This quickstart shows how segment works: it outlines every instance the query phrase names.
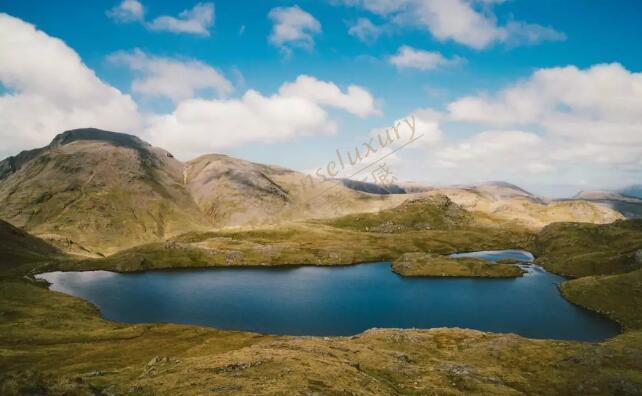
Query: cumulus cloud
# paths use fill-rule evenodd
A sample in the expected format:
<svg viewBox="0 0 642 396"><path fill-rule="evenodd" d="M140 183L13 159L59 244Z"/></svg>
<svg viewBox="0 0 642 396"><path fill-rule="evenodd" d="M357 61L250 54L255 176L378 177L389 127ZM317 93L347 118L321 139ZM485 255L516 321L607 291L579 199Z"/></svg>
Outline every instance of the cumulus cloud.
<svg viewBox="0 0 642 396"><path fill-rule="evenodd" d="M347 111L360 117L365 117L373 115L380 115L381 111L377 108L374 97L365 89L359 86L353 85L349 85L345 93L335 84L330 82L321 81L309 76L301 75L292 83L285 83L279 90L279 94L286 97L294 97L303 98L323 106L333 107Z"/></svg>
<svg viewBox="0 0 642 396"><path fill-rule="evenodd" d="M359 18L349 27L348 33L353 36L366 43L371 43L377 40L382 33L384 29L380 26L373 24L370 19L366 18Z"/></svg>
<svg viewBox="0 0 642 396"><path fill-rule="evenodd" d="M283 84L272 96L249 90L239 98L196 99L200 90L210 89L221 95L229 93L232 85L215 69L199 61L158 57L136 50L113 54L110 59L130 67L137 75L132 85L132 91L143 95L168 97L176 102L176 108L168 114L141 114L132 98L100 80L81 60L77 53L60 40L49 36L32 25L5 14L0 14L0 52L13 54L0 62L0 81L7 92L0 96L0 139L4 142L0 155L12 155L20 150L45 145L59 132L73 128L94 127L137 134L157 145L168 147L184 158L247 144L278 142L301 136L336 133L337 126L328 113L330 107L362 117L380 114L375 98L363 87L352 85L342 88L329 81L321 81L309 76L300 76L294 81Z"/></svg>
<svg viewBox="0 0 642 396"><path fill-rule="evenodd" d="M191 9L185 10L179 13L178 17L168 16L160 16L156 18L151 22L147 24L148 28L152 30L165 31L176 33L185 33L205 36L209 36L209 29L214 23L214 3L198 3Z"/></svg>
<svg viewBox="0 0 642 396"><path fill-rule="evenodd" d="M7 90L0 98L0 139L3 143L0 152L2 156L13 155L16 151L47 144L55 134L67 129L91 126L119 131L136 130L142 125L136 103L127 95L103 82L82 61L76 52L59 39L48 36L33 25L6 14L0 14L0 53L12 55L3 57L0 63L0 81Z"/></svg>
<svg viewBox="0 0 642 396"><path fill-rule="evenodd" d="M619 63L595 65L587 69L580 69L574 66L541 69L532 74L529 78L504 89L493 95L481 95L465 97L451 103L448 107L453 120L505 126L516 125L536 125L554 135L584 142L598 143L607 145L626 144L642 145L642 73L629 72Z"/></svg>
<svg viewBox="0 0 642 396"><path fill-rule="evenodd" d="M295 5L291 7L279 7L271 9L268 15L273 24L272 30L269 38L269 42L278 47L287 54L291 53L293 48L301 48L309 50L314 47L314 40L313 36L321 32L321 25L315 17Z"/></svg>
<svg viewBox="0 0 642 396"><path fill-rule="evenodd" d="M527 79L517 82L498 92L460 98L448 105L448 117L443 121L451 125L464 124L482 131L465 138L446 141L438 151L429 155L431 166L439 166L445 175L451 172L478 180L493 177L527 179L519 174L540 175L550 178L554 171L556 181L578 186L580 179L593 185L614 186L638 179L642 174L642 74L629 71L619 64L599 64L582 70L574 66L542 69L536 71ZM488 132L487 127L497 128Z"/></svg>
<svg viewBox="0 0 642 396"><path fill-rule="evenodd" d="M453 65L461 62L461 58L455 57L450 59L437 52L427 51L413 48L409 46L402 46L395 55L388 56L388 61L399 69L417 69L422 71L435 69L439 67Z"/></svg>
<svg viewBox="0 0 642 396"><path fill-rule="evenodd" d="M135 21L142 22L144 21L144 8L141 2L137 0L123 0L120 4L116 6L107 12L107 16L118 22L122 23L135 22Z"/></svg>
<svg viewBox="0 0 642 396"><path fill-rule="evenodd" d="M154 116L150 119L147 129L150 139L156 144L172 148L181 157L188 158L202 152L222 150L250 143L271 143L314 134L332 134L336 132L336 125L330 118L325 108L332 107L363 116L376 113L371 95L363 87L351 86L343 93L334 83L321 81L308 76L300 76L296 81L282 85L278 92L270 96L266 96L254 90L248 90L241 98L212 100L194 99L180 102L175 110L170 114Z"/></svg>
<svg viewBox="0 0 642 396"><path fill-rule="evenodd" d="M458 167L465 168L483 168L482 171L486 177L493 177L492 175L506 174L508 172L517 172L540 173L552 170L552 166L541 161L540 150L544 143L541 137L533 133L515 130L511 131L503 131L484 131L464 140L449 143L436 152L437 165L448 168Z"/></svg>
<svg viewBox="0 0 642 396"><path fill-rule="evenodd" d="M145 12L144 7L140 1L136 0L124 0L119 4L107 12L107 16L120 23L138 22L142 24L148 29L158 31L168 31L174 33L184 33L205 36L210 36L209 30L214 23L214 4L209 2L201 3L197 3L193 8L184 10L176 17L164 15L157 17L150 22L146 22L144 16Z"/></svg>
<svg viewBox="0 0 642 396"><path fill-rule="evenodd" d="M438 40L451 40L476 49L483 49L496 42L506 42L512 45L525 44L533 44L546 40L562 40L566 37L552 28L513 20L505 25L498 24L497 18L492 12L492 6L499 1L435 0L342 0L338 2L351 6L359 7L386 18L393 24L399 26L413 26L427 29Z"/></svg>
<svg viewBox="0 0 642 396"><path fill-rule="evenodd" d="M132 81L131 92L149 97L167 97L176 103L182 100L193 98L197 93L212 91L221 96L228 94L233 90L232 84L215 68L196 60L159 57L149 55L138 49L128 52L120 51L109 56L109 60L114 63L125 65L139 76Z"/></svg>

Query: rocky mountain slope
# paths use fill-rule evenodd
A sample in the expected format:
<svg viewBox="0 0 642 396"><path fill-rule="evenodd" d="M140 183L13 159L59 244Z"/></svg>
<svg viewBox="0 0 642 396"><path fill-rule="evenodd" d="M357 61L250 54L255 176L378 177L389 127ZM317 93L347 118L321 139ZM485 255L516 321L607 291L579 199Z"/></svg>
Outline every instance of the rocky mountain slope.
<svg viewBox="0 0 642 396"><path fill-rule="evenodd" d="M22 153L4 160L0 165L0 218L43 238L55 240L68 238L90 251L107 254L117 249L157 240L197 228L204 228L208 226L191 196L182 183L182 164L164 150L153 147L134 136L92 129L71 130L60 134L46 147Z"/></svg>
<svg viewBox="0 0 642 396"><path fill-rule="evenodd" d="M605 224L625 217L616 210L595 203L584 200L550 201L534 195L516 186L501 182L492 182L472 187L448 187L435 189L427 194L442 194L447 196L453 201L467 210L483 212L497 219L519 223L528 227L538 229L550 223L572 221Z"/></svg>
<svg viewBox="0 0 642 396"><path fill-rule="evenodd" d="M400 194L379 194L379 189L338 180L323 180L281 167L258 164L218 154L205 155L185 163L178 161L167 151L150 145L135 136L89 128L68 131L58 135L48 146L23 152L0 162L0 218L41 238L71 253L96 256L108 254L145 243L160 242L182 233L231 226L248 226L267 225L313 218L332 218L355 213L376 212L394 207L408 200L445 195L465 210L483 213L494 222L515 222L538 229L554 221L575 221L607 223L622 217L615 210L583 200L567 202L547 202L513 185L497 182L470 187L431 188L415 185L397 186Z"/></svg>
<svg viewBox="0 0 642 396"><path fill-rule="evenodd" d="M374 211L396 205L406 198L367 194L347 188L340 181L330 180L323 180L281 167L259 164L218 154L209 154L185 163L185 185L209 220L218 226L274 224L285 221L308 218L327 218L349 213Z"/></svg>

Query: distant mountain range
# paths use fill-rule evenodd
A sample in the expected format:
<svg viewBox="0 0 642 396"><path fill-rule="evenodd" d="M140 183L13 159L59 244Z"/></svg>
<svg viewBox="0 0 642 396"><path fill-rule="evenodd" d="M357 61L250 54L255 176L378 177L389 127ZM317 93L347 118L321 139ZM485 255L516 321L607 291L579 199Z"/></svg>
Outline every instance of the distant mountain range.
<svg viewBox="0 0 642 396"><path fill-rule="evenodd" d="M642 184L637 184L639 185L633 185L625 188L619 191L622 195L630 196L632 197L641 198L642 200Z"/></svg>
<svg viewBox="0 0 642 396"><path fill-rule="evenodd" d="M259 164L219 154L205 155L184 163L179 161L168 151L151 145L132 135L87 128L68 131L59 134L45 147L21 152L0 162L0 218L68 252L91 255L109 254L122 249L150 242L158 242L179 234L229 226L267 225L312 218L329 218L352 213L371 212L393 207L417 196L445 195L464 209L486 213L498 221L516 221L528 227L540 227L555 221L578 221L606 223L623 217L620 213L591 198L559 202L549 202L509 183L491 182L475 186L433 187L410 183L385 186L347 180L323 180L282 167Z"/></svg>
<svg viewBox="0 0 642 396"><path fill-rule="evenodd" d="M577 194L573 199L579 199L597 203L607 206L623 214L627 218L642 218L642 199L632 194L626 194L618 192L608 191L584 191ZM626 191L635 192L635 186L621 191Z"/></svg>

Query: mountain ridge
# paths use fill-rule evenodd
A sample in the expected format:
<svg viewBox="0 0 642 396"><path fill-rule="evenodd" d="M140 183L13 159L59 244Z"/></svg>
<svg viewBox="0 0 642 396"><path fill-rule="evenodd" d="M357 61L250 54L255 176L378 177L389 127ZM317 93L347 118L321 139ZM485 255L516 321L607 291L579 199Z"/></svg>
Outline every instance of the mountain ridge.
<svg viewBox="0 0 642 396"><path fill-rule="evenodd" d="M163 241L186 232L202 231L224 227L247 227L279 224L290 221L331 218L357 213L377 212L397 206L410 199L444 195L468 211L480 211L503 222L515 221L528 227L539 228L553 221L583 221L603 223L620 218L616 211L585 201L570 203L548 203L515 185L504 182L487 182L475 187L458 187L430 188L409 184L409 194L383 194L351 188L343 181L321 179L279 166L260 164L221 154L206 154L186 162L179 161L168 151L150 144L133 135L90 128L81 128L60 133L45 147L24 151L0 162L0 218L62 247L74 246L74 253L100 256L142 244Z"/></svg>

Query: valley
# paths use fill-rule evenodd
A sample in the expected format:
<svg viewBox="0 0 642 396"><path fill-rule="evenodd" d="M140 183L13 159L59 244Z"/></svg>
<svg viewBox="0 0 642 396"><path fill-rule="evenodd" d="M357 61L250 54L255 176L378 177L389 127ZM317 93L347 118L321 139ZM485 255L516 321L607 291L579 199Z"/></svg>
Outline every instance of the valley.
<svg viewBox="0 0 642 396"><path fill-rule="evenodd" d="M44 148L28 151L0 162L0 331L0 393L91 394L315 393L346 395L357 381L361 394L633 394L642 388L642 311L642 221L593 200L550 201L503 182L476 186L432 187L401 194L372 194L327 180L317 183L317 191L302 187L307 177L299 172L218 155L207 155L185 163L133 136L91 129L63 132ZM558 286L565 299L616 321L623 332L600 342L562 341L459 328L375 328L343 336L306 336L276 335L174 324L130 324L104 319L97 307L79 298L52 291L35 275L47 272L105 270L121 273L149 273L153 270L247 269L324 267L383 261L412 263L400 275L432 275L425 262L437 260L439 276L468 277L472 276L517 277L477 281L522 281L512 263L488 264L476 260L447 258L452 253L521 248L534 254L536 263L553 274L569 277ZM326 190L331 184L330 197L310 205L308 200Z"/></svg>

